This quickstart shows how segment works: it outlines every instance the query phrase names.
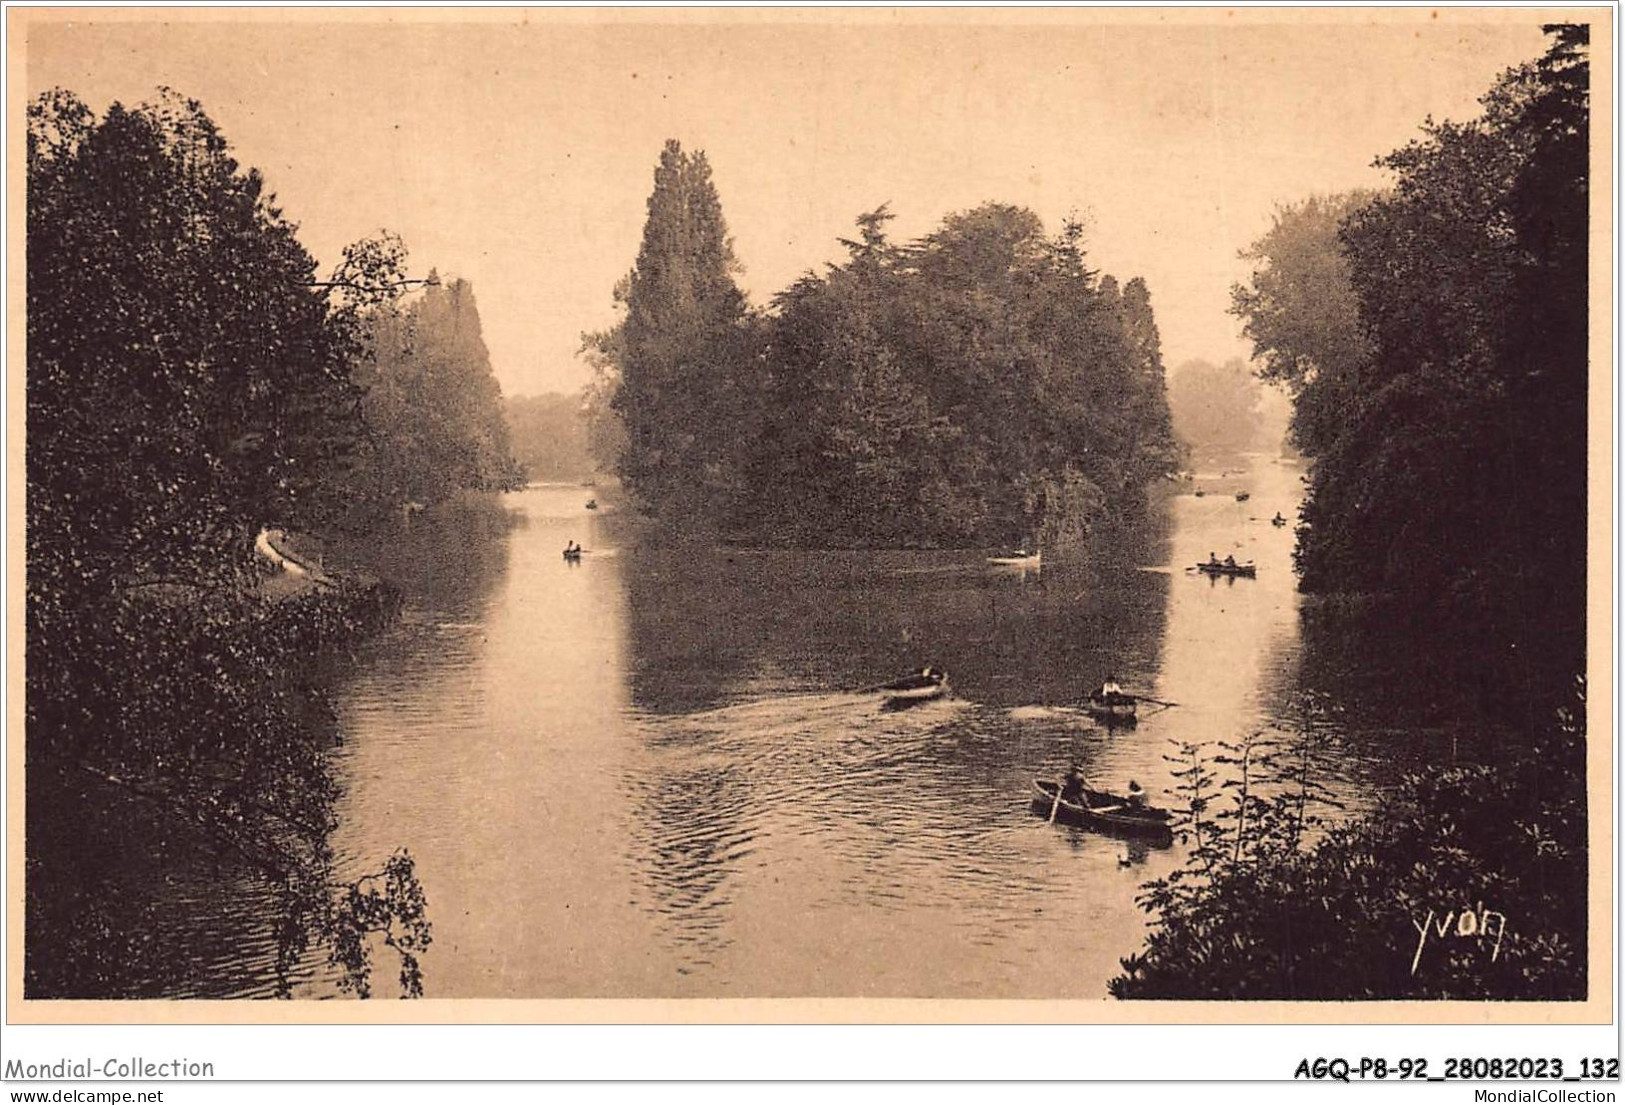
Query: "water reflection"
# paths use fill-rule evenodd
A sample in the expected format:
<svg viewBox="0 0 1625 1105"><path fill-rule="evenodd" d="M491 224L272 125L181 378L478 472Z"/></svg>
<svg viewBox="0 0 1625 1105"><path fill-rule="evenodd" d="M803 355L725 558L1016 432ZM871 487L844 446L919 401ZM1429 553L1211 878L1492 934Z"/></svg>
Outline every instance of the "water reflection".
<svg viewBox="0 0 1625 1105"><path fill-rule="evenodd" d="M988 568L976 552L728 552L709 557L661 547L629 556L627 579L632 695L644 711L684 713L768 695L871 686L927 664L946 669L958 694L977 702L1006 705L1075 701L1109 671L1145 673L1157 667L1168 580L1165 575L1134 573L1106 575L1085 562L1054 562L1027 576Z"/></svg>
<svg viewBox="0 0 1625 1105"><path fill-rule="evenodd" d="M396 921L403 961L424 933L410 913L353 885L364 871L343 879L335 874L328 845L336 793L327 755L335 736L319 669L332 658L333 625L358 626L379 620L389 607L386 594L364 588L341 596L311 595L229 612L178 603L127 604L114 631L99 639L91 626L80 639L90 656L116 657L80 679L81 725L117 735L66 756L46 724L29 732L26 993L35 998L276 996L321 976L337 987L368 987L368 964L341 935ZM407 891L413 883L408 859L391 865L392 888ZM368 919L351 907L383 907Z"/></svg>
<svg viewBox="0 0 1625 1105"><path fill-rule="evenodd" d="M33 769L28 778L30 822L27 892L28 957L25 980L28 996L53 998L272 997L277 993L277 928L282 919L275 888L262 875L215 841L153 803L79 773L71 780ZM308 963L295 969L293 982L307 983L314 970Z"/></svg>

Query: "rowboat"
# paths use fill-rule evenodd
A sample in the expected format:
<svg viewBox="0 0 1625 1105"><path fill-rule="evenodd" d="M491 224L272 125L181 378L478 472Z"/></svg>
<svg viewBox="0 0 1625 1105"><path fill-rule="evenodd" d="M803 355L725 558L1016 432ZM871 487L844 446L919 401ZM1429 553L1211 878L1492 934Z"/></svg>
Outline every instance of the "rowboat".
<svg viewBox="0 0 1625 1105"><path fill-rule="evenodd" d="M595 499L589 499L585 505L585 508L589 510L597 510L598 505Z"/></svg>
<svg viewBox="0 0 1625 1105"><path fill-rule="evenodd" d="M1083 703L1086 713L1110 726L1129 726L1137 724L1137 710L1138 700L1131 695L1118 694L1105 696L1093 695Z"/></svg>
<svg viewBox="0 0 1625 1105"><path fill-rule="evenodd" d="M1235 494L1235 500L1238 502L1244 502L1250 500L1250 493L1246 491L1242 491Z"/></svg>
<svg viewBox="0 0 1625 1105"><path fill-rule="evenodd" d="M1172 842L1173 818L1169 811L1149 806L1135 807L1121 796L1084 788L1076 800L1069 798L1056 799L1061 784L1050 780L1034 780L1033 812L1049 819L1053 812L1055 821L1116 833L1147 837L1166 844Z"/></svg>
<svg viewBox="0 0 1625 1105"><path fill-rule="evenodd" d="M895 707L933 700L943 696L949 691L945 673L928 669L880 686L877 690L882 696L886 705Z"/></svg>
<svg viewBox="0 0 1625 1105"><path fill-rule="evenodd" d="M1016 567L1032 569L1041 567L1041 552L1026 553L1024 550L1008 556L996 556L987 558L987 563L992 566L1007 567Z"/></svg>
<svg viewBox="0 0 1625 1105"><path fill-rule="evenodd" d="M1196 564L1195 569L1206 574L1217 576L1227 576L1256 577L1256 567L1253 563L1231 565L1211 562Z"/></svg>
<svg viewBox="0 0 1625 1105"><path fill-rule="evenodd" d="M1278 527L1283 527L1287 525L1287 519L1278 512L1271 520L1271 525Z"/></svg>
<svg viewBox="0 0 1625 1105"><path fill-rule="evenodd" d="M564 560L568 562L579 562L583 553L578 549L573 550L565 550L563 553Z"/></svg>

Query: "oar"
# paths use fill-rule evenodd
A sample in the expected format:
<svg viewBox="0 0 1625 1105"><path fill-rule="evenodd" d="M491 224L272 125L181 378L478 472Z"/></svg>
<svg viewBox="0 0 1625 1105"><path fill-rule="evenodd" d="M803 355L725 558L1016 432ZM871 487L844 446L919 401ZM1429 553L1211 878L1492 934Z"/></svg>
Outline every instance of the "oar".
<svg viewBox="0 0 1625 1105"><path fill-rule="evenodd" d="M1053 824L1056 818L1061 801L1061 796L1063 788L1063 784L1057 781L1055 797L1052 804L1052 809L1048 819L1049 824Z"/></svg>
<svg viewBox="0 0 1625 1105"><path fill-rule="evenodd" d="M1156 704L1168 708L1174 707L1179 705L1178 703L1162 700L1139 694L1133 695L1137 700Z"/></svg>

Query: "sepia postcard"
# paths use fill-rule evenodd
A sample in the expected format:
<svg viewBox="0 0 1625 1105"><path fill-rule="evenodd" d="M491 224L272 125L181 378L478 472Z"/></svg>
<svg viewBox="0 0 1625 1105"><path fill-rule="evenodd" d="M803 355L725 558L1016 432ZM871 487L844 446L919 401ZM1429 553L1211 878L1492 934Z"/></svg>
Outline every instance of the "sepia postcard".
<svg viewBox="0 0 1625 1105"><path fill-rule="evenodd" d="M1615 927L1612 586L1613 8L9 9L7 1003L12 1022L1608 1022Z"/></svg>

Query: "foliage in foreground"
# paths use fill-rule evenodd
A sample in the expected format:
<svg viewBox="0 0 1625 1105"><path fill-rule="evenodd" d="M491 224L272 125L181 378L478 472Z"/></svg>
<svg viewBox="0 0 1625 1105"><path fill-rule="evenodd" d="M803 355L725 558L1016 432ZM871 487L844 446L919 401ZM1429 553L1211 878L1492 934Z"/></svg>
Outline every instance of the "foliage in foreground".
<svg viewBox="0 0 1625 1105"><path fill-rule="evenodd" d="M404 246L389 234L354 244L324 279L257 171L241 167L201 105L169 92L133 109L116 103L99 117L71 93L57 89L29 105L27 143L27 590L28 926L26 984L31 995L100 997L167 978L163 968L140 975L131 962L158 954L162 922L115 906L119 863L94 867L145 840L207 839L213 852L246 865L282 905L276 943L277 989L283 993L312 939L324 943L347 988L365 993L374 939L400 952L405 993L421 992L417 958L429 936L409 855L398 851L376 875L357 880L336 869L328 844L337 789L326 757L334 734L317 664L391 613L387 590L353 581L273 603L257 584L254 538L266 526L313 530L340 525L357 506L352 473L369 388L377 388L375 324L407 285ZM450 311L462 348L484 355L465 288L466 312ZM500 413L492 396L475 386L467 414ZM487 419L492 454L506 446ZM396 446L416 449L395 422Z"/></svg>
<svg viewBox="0 0 1625 1105"><path fill-rule="evenodd" d="M28 586L31 632L48 635L79 606L120 588L159 581L218 584L246 562L261 527L313 532L354 525L357 514L397 512L406 500L429 504L462 489L513 486L518 478L471 291L465 282L408 279L404 243L387 233L354 243L332 271L322 276L260 174L237 163L225 138L199 104L167 91L137 108L115 104L99 117L68 91L58 90L34 100L28 112L27 273ZM400 304L405 289L428 283L419 302Z"/></svg>
<svg viewBox="0 0 1625 1105"><path fill-rule="evenodd" d="M1568 674L1585 666L1589 76L1586 27L1554 25L1545 57L1507 72L1482 100L1483 115L1466 123L1427 123L1423 138L1378 161L1396 176L1391 192L1311 200L1287 210L1247 255L1258 267L1233 297L1267 377L1286 384L1295 399L1294 440L1315 461L1296 552L1304 589L1390 596L1395 604L1468 629L1475 651L1467 677L1521 723L1493 762L1431 770L1406 780L1364 820L1314 837L1301 796L1313 770L1261 800L1231 774L1217 795L1201 749L1183 771L1193 852L1188 867L1146 887L1142 905L1157 917L1143 953L1126 959L1111 991L1119 997L1325 999L1580 999L1586 995L1587 885L1583 705L1570 704L1550 723Z"/></svg>
<svg viewBox="0 0 1625 1105"><path fill-rule="evenodd" d="M115 961L114 949L138 957L143 923L135 911L99 909L110 874L81 852L79 841L105 838L119 824L165 818L256 879L276 905L274 986L285 997L312 944L323 947L342 988L365 996L370 990L371 947L375 938L399 953L403 994L421 994L419 956L431 938L410 855L400 850L376 873L355 877L339 869L329 844L339 790L327 756L337 735L331 705L319 688L317 667L393 615L396 599L388 588L355 584L343 590L244 605L242 598L173 593L125 600L77 626L74 671L56 676L71 695L31 695L28 702L29 866L25 981L32 996L154 996L117 991L139 966Z"/></svg>
<svg viewBox="0 0 1625 1105"><path fill-rule="evenodd" d="M1118 998L1289 1000L1432 999L1473 1000L1578 1000L1586 997L1587 844L1581 713L1564 713L1539 752L1500 763L1438 769L1409 777L1365 820L1324 831L1314 811L1324 798L1315 781L1325 749L1311 740L1284 751L1249 742L1217 754L1190 746L1180 777L1185 794L1184 825L1193 850L1183 869L1145 886L1140 904L1156 918L1144 949L1125 960L1109 991Z"/></svg>

